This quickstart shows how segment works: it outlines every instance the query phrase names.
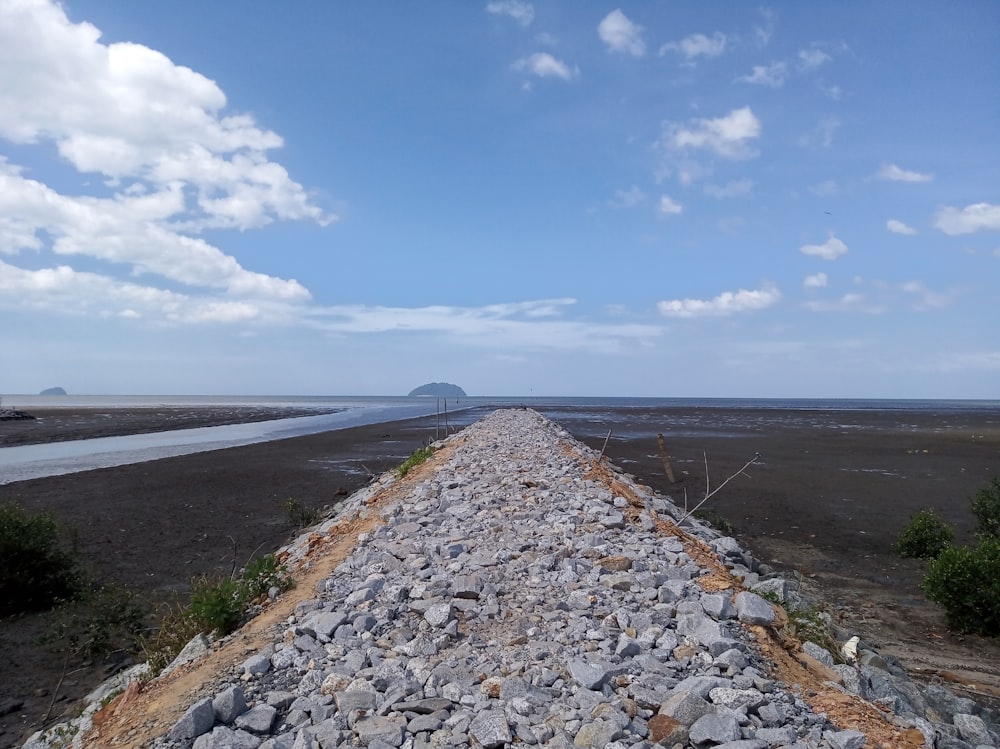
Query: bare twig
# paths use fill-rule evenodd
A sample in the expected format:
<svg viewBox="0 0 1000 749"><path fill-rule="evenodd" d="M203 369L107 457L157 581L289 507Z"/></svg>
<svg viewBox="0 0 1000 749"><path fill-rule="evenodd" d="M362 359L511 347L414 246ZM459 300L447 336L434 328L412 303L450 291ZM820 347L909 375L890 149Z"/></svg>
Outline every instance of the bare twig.
<svg viewBox="0 0 1000 749"><path fill-rule="evenodd" d="M48 721L53 709L55 701L57 700L62 684L67 674L68 663L71 650L67 648L61 673L57 684L53 692L52 700L50 702L47 711L40 721L43 724Z"/></svg>
<svg viewBox="0 0 1000 749"><path fill-rule="evenodd" d="M755 456L748 461L738 470L723 481L720 485L710 492L707 491L708 482L707 473L707 456L706 459L706 497L682 517L676 524L681 525L687 518L699 509L713 496L718 492L733 479L740 475L746 475L749 479L749 474L744 473L748 467L760 459L760 453L756 453Z"/></svg>
<svg viewBox="0 0 1000 749"><path fill-rule="evenodd" d="M603 445L598 460L598 464L603 460L604 454L612 433L610 428Z"/></svg>

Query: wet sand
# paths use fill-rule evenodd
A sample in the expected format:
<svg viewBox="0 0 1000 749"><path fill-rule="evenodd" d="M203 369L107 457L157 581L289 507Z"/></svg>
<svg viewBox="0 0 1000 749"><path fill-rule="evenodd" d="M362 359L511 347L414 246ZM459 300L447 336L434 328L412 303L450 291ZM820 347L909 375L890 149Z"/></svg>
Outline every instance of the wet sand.
<svg viewBox="0 0 1000 749"><path fill-rule="evenodd" d="M726 486L704 507L731 521L736 536L760 558L802 579L803 588L845 625L863 631L871 642L917 667L952 668L965 665L999 684L1000 643L947 633L940 610L925 601L919 589L924 563L895 558L890 547L911 513L930 506L956 527L959 542L972 540L973 520L967 509L970 496L1000 469L1000 412L961 414L767 411L732 409L537 409L600 451L610 428L606 456L683 507L685 492L691 507L704 496L706 461L713 489L759 452L762 458ZM290 497L316 509L332 505L376 475L395 466L435 436L435 418L431 417L338 431L0 486L0 503L14 501L31 510L47 510L77 528L79 548L95 579L128 584L156 603L184 594L192 576L240 567L253 553L277 548L294 532L283 503ZM0 660L12 665L0 687L0 707L21 700L23 706L0 717L0 747L10 746L34 730L52 698L63 664L31 643L45 623L37 616L0 622ZM96 417L95 413L62 414L62 427L52 414L31 432L42 441L73 431L74 439L163 428L162 408ZM115 662L73 673L56 694L53 720L87 692ZM169 428L235 422L217 419L267 418L267 414L221 414L212 409L170 409ZM676 483L668 482L657 449L656 434L663 432ZM490 409L475 409L456 416L460 424L474 420ZM11 437L8 427L22 422L0 423L0 440Z"/></svg>

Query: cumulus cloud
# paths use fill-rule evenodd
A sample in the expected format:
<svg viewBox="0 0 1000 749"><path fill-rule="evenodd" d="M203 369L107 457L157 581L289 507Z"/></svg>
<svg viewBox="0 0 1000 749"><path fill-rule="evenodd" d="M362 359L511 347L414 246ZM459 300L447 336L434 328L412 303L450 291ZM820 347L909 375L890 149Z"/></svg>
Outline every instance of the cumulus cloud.
<svg viewBox="0 0 1000 749"><path fill-rule="evenodd" d="M940 209L935 216L934 227L946 234L952 236L975 233L981 231L1000 231L1000 205L984 203L977 203L961 208L947 206Z"/></svg>
<svg viewBox="0 0 1000 749"><path fill-rule="evenodd" d="M553 77L568 81L573 79L577 72L562 61L545 52L540 52L518 60L512 66L514 70L528 73L541 78Z"/></svg>
<svg viewBox="0 0 1000 749"><path fill-rule="evenodd" d="M677 215L683 212L683 207L667 195L662 195L659 204L659 212L666 215Z"/></svg>
<svg viewBox="0 0 1000 749"><path fill-rule="evenodd" d="M825 243L817 245L809 244L801 246L800 251L806 255L819 257L825 260L834 260L848 252L848 247L843 241L832 235L831 235Z"/></svg>
<svg viewBox="0 0 1000 749"><path fill-rule="evenodd" d="M909 226L903 222L895 219L889 219L886 224L887 230L895 234L906 235L917 235L917 230Z"/></svg>
<svg viewBox="0 0 1000 749"><path fill-rule="evenodd" d="M102 44L100 30L88 23L71 23L60 5L46 0L0 3L0 48L6 70L17 70L0 89L0 137L25 146L52 144L63 159L80 173L102 175L103 186L88 189L89 195L68 195L23 174L23 170L0 155L0 250L9 256L48 249L65 259L88 257L87 264L100 272L80 273L70 265L27 272L7 263L7 294L80 291L84 311L98 308L87 292L104 287L109 299L129 296L157 302L120 312L127 317L153 316L184 322L256 319L262 306L307 301L311 295L300 283L247 270L236 259L197 235L206 229L255 229L279 220L305 219L325 224L337 219L314 205L304 189L267 152L282 145L281 136L258 126L251 116L226 112L226 96L214 81L139 43ZM153 286L162 280L189 286L192 293L160 290ZM113 279L121 273L142 277L147 286ZM202 298L200 289L226 296ZM64 299L61 309L75 308Z"/></svg>
<svg viewBox="0 0 1000 749"><path fill-rule="evenodd" d="M689 62L700 56L712 58L724 54L727 42L727 36L720 32L716 32L710 36L700 33L690 35L676 42L670 42L663 45L659 51L660 55L673 51L680 52Z"/></svg>
<svg viewBox="0 0 1000 749"><path fill-rule="evenodd" d="M487 4L486 9L489 13L496 15L509 17L521 25L526 27L530 25L534 18L534 9L531 4L520 0L493 0Z"/></svg>
<svg viewBox="0 0 1000 749"><path fill-rule="evenodd" d="M828 280L826 273L821 272L816 274L810 275L805 278L803 284L807 288L822 288L827 286Z"/></svg>
<svg viewBox="0 0 1000 749"><path fill-rule="evenodd" d="M642 27L634 23L618 8L606 15L597 28L600 39L608 46L609 51L640 57L645 54L645 44L641 37Z"/></svg>
<svg viewBox="0 0 1000 749"><path fill-rule="evenodd" d="M710 300L692 299L666 300L658 303L657 308L661 314L668 317L687 318L713 316L725 316L764 309L772 306L780 300L781 294L776 287L769 285L757 290L747 290L741 289L735 292L724 292Z"/></svg>
<svg viewBox="0 0 1000 749"><path fill-rule="evenodd" d="M678 149L707 149L722 157L737 159L748 158L757 154L749 144L759 136L761 131L761 123L748 106L733 110L723 117L708 119L699 119L685 126L667 122L664 127L664 141L669 148Z"/></svg>
<svg viewBox="0 0 1000 749"><path fill-rule="evenodd" d="M928 182L933 179L933 175L916 172L903 169L892 163L882 164L876 176L880 179L891 181L914 182Z"/></svg>
<svg viewBox="0 0 1000 749"><path fill-rule="evenodd" d="M781 88L785 83L789 75L788 65L784 62L779 61L766 65L753 66L751 73L737 78L736 81L758 85L763 85L775 88Z"/></svg>

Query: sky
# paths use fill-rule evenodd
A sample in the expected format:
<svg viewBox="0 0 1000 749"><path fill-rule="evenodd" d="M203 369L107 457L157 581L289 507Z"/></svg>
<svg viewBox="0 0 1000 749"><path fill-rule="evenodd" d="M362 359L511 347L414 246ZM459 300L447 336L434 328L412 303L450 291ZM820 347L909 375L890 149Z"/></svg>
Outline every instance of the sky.
<svg viewBox="0 0 1000 749"><path fill-rule="evenodd" d="M56 385L73 394L400 395L429 380L454 382L471 395L836 398L999 398L1000 391L1000 5L995 0L795 2L437 0L425 3L97 0L0 0L0 393L31 394Z"/></svg>

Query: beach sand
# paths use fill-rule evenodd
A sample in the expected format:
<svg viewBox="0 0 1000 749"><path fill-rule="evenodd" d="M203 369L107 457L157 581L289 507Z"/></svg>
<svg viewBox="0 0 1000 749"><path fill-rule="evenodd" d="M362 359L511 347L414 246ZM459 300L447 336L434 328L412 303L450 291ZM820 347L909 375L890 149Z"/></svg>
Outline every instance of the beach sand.
<svg viewBox="0 0 1000 749"><path fill-rule="evenodd" d="M967 501L1000 469L1000 414L954 415L871 412L742 411L738 409L538 409L599 451L611 429L605 454L613 462L682 505L692 506L704 497L706 463L714 489L760 452L761 458L725 486L704 506L732 523L736 537L759 558L801 579L803 591L845 626L859 631L883 652L899 656L911 670L954 672L966 680L1000 690L1000 642L947 632L941 610L925 601L919 589L925 563L897 558L890 548L911 514L930 506L957 529L957 541L971 541L974 528ZM159 604L183 596L193 575L222 573L286 542L294 531L284 503L291 498L313 508L331 506L435 437L436 421L433 417L356 428L0 486L0 503L14 501L33 511L49 511L74 528L86 564L96 580L126 584ZM0 622L0 660L10 665L0 686L0 709L22 701L22 706L0 717L0 747L12 746L34 731L54 698L51 720L73 711L75 702L122 662L113 660L83 668L75 663L56 693L63 663L33 642L46 623L43 615ZM97 413L85 409L46 414L31 428L18 421L0 424L0 438L29 432L33 441L149 431L168 425L201 426L269 415L223 409L172 409L166 423L160 409ZM656 433L663 433L675 483L668 481L658 451ZM476 409L454 416L467 424L490 409Z"/></svg>

